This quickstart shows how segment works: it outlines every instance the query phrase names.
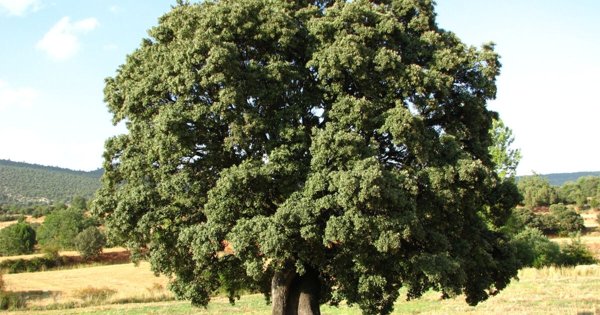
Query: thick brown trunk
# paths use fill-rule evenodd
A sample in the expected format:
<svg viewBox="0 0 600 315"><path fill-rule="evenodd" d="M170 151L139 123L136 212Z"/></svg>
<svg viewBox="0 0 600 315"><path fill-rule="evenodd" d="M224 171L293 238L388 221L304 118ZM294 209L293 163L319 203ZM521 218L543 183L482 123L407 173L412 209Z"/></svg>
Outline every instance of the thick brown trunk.
<svg viewBox="0 0 600 315"><path fill-rule="evenodd" d="M272 315L320 315L319 302L319 294L320 286L318 276L315 270L309 269L306 273L300 276L293 271L281 272L276 273L272 280Z"/></svg>
<svg viewBox="0 0 600 315"><path fill-rule="evenodd" d="M290 286L296 275L294 271L283 271L281 272L276 272L273 277L271 287L272 311L272 315L286 315L288 300Z"/></svg>

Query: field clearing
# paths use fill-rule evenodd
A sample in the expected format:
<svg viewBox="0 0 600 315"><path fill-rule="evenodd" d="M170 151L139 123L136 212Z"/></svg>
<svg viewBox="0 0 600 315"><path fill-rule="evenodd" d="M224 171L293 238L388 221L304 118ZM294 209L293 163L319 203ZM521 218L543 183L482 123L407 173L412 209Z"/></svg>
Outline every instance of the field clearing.
<svg viewBox="0 0 600 315"><path fill-rule="evenodd" d="M42 306L57 303L80 302L81 298L76 297L82 289L90 288L115 290L115 294L110 296L106 301L110 302L124 299L147 298L152 295L171 294L166 289L168 281L166 277L156 277L150 269L149 263L143 262L136 267L133 263L125 264L93 267L65 270L28 273L8 274L3 276L7 290L20 293L27 297L29 306Z"/></svg>
<svg viewBox="0 0 600 315"><path fill-rule="evenodd" d="M538 270L529 268L519 271L519 281L515 280L502 292L475 307L469 307L461 296L448 300L440 300L440 294L435 292L427 293L422 299L406 302L403 297L397 302L394 314L599 314L600 308L600 264L573 268L546 268ZM138 268L130 264L87 268L72 270L4 275L9 289L30 292L60 292L47 294L45 304L77 300L71 295L76 291L89 286L96 288L108 287L117 291L115 295L108 299L107 303L143 296L148 296L151 288L161 286L166 287L167 279L163 277L155 277L150 270L148 263L142 263ZM110 304L83 308L63 309L48 311L28 311L8 312L7 314L199 314L270 314L270 307L265 304L261 294L244 295L233 307L225 297L215 297L206 309L193 307L187 302L180 301L149 303ZM361 314L360 309L356 306L349 308L346 304L339 307L322 306L322 314Z"/></svg>
<svg viewBox="0 0 600 315"><path fill-rule="evenodd" d="M45 218L45 217L34 218L34 217L30 215L26 215L26 222L33 223L37 223L42 224ZM16 220L12 221L8 221L0 222L0 229L4 228L13 224L15 224L19 222Z"/></svg>
<svg viewBox="0 0 600 315"><path fill-rule="evenodd" d="M592 235L584 235L579 238L582 244L586 246L594 256L596 259L600 260L600 235L594 234ZM559 237L557 238L551 238L551 240L561 245L569 244L573 239L566 237Z"/></svg>
<svg viewBox="0 0 600 315"><path fill-rule="evenodd" d="M0 257L0 262L7 260L26 259L31 259L37 257L42 257L44 256L43 252L38 254L23 255L13 256L4 256ZM113 248L107 248L103 249L102 253L118 253L127 251L128 250L122 247L115 247ZM81 254L77 251L60 251L59 254L60 256L79 257L80 255Z"/></svg>
<svg viewBox="0 0 600 315"><path fill-rule="evenodd" d="M597 218L600 213L600 210L588 210L580 214L581 216L584 220L584 225L588 228L597 228L599 225Z"/></svg>

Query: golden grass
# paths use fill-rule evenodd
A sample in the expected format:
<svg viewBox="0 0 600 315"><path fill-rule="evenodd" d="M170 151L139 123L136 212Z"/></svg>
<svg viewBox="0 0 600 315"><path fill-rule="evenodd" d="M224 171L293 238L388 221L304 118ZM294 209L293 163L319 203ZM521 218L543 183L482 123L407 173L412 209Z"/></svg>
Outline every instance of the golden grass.
<svg viewBox="0 0 600 315"><path fill-rule="evenodd" d="M15 224L19 221L2 221L4 222L0 222L0 229L2 229L9 226L13 224Z"/></svg>
<svg viewBox="0 0 600 315"><path fill-rule="evenodd" d="M440 294L436 292L427 293L421 299L407 302L401 299L397 302L394 314L581 314L600 314L600 264L570 268L562 268L524 269L519 272L519 281L515 280L498 295L474 307L467 306L462 296L447 300L440 300ZM81 292L117 292L106 298L106 303L154 294L163 294L168 279L161 277L154 277L147 263L142 263L138 268L130 264L72 270L9 275L5 275L9 289L33 291L47 290L62 292L53 298L59 303L78 300L76 295L84 296ZM230 306L225 298L217 297L212 300L208 309L190 307L189 302L171 302L107 305L51 311L21 311L14 314L79 314L83 313L104 314L269 314L269 307L264 305L262 295L247 295L235 306ZM323 314L361 314L359 307L348 308L344 306L339 309L325 306L322 308Z"/></svg>
<svg viewBox="0 0 600 315"><path fill-rule="evenodd" d="M26 222L33 223L37 223L42 224L45 218L45 217L34 218L34 217L30 215L26 215ZM0 229L4 228L13 224L15 224L19 221L16 220L14 221L8 221L0 222Z"/></svg>
<svg viewBox="0 0 600 315"><path fill-rule="evenodd" d="M589 228L595 228L599 226L598 219L598 215L600 214L600 210L593 209L595 210L587 210L584 212L580 213L581 216L584 220L584 225Z"/></svg>
<svg viewBox="0 0 600 315"><path fill-rule="evenodd" d="M600 235L585 235L580 237L581 243L585 245L590 251L596 259L600 260ZM569 244L573 239L566 237L561 237L559 238L551 238L551 240L561 245Z"/></svg>
<svg viewBox="0 0 600 315"><path fill-rule="evenodd" d="M27 259L31 259L37 257L41 257L45 255L41 253L39 254L22 255L14 256L4 256L0 257L0 262L4 261L4 260ZM123 252L127 251L127 249L120 247L115 247L113 248L107 248L103 249L103 253L112 253ZM79 252L75 251L60 251L58 255L63 256L78 257L80 256Z"/></svg>
<svg viewBox="0 0 600 315"><path fill-rule="evenodd" d="M156 277L150 269L150 264L145 262L136 267L132 264L126 264L94 267L66 270L13 274L4 275L6 289L15 292L19 292L29 297L28 306L45 305L56 303L81 302L81 290L86 288L114 290L116 293L107 298L107 302L125 299L142 298L162 294L171 294L165 289L168 283L167 277Z"/></svg>

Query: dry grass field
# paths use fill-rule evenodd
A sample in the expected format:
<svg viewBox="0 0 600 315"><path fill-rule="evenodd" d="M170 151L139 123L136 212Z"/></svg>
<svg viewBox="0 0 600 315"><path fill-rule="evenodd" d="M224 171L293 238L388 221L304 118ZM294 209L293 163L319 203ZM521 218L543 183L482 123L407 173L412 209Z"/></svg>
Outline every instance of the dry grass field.
<svg viewBox="0 0 600 315"><path fill-rule="evenodd" d="M215 296L208 308L194 308L187 302L172 301L173 296L167 289L168 281L167 277L155 277L148 263L142 263L137 267L132 264L123 264L31 273L7 274L3 276L8 290L19 293L27 299L27 309L3 314L49 314L53 315L64 314L270 314L270 307L264 303L264 298L257 294L243 296L233 307L225 297ZM396 305L394 314L578 314L586 315L600 314L600 264L567 268L522 269L519 273L519 280L515 280L498 295L474 307L467 306L462 297L441 301L439 293L431 292L419 300L407 301L400 299ZM595 220L597 213L591 211L583 214L589 233L579 238L600 260L600 232ZM322 314L361 314L359 307L342 305L338 308L327 306L322 307ZM0 261L7 259L30 258L40 255L0 257ZM124 253L123 248L105 249L105 253ZM556 243L568 243L571 238L553 238ZM78 256L78 252L61 252L63 256Z"/></svg>
<svg viewBox="0 0 600 315"><path fill-rule="evenodd" d="M593 210L585 210L580 214L584 220L584 224L586 228L586 233L580 237L580 241L589 248L594 255L596 259L600 260L600 228L598 224L597 218L600 213L600 210L595 209ZM550 239L560 244L566 244L571 242L571 238L565 237L551 238Z"/></svg>
<svg viewBox="0 0 600 315"><path fill-rule="evenodd" d="M24 255L14 256L1 256L0 258L0 262L7 260L24 259L31 259L37 257L41 257L45 255L43 253L39 253L37 254ZM115 247L113 248L107 248L103 249L102 253L120 253L128 251L124 248L120 247ZM75 251L60 251L59 254L61 256L75 257L79 257L80 256L79 252Z"/></svg>
<svg viewBox="0 0 600 315"><path fill-rule="evenodd" d="M113 293L95 306L81 308L48 310L35 310L11 312L6 314L203 314L268 314L270 310L261 295L246 295L234 306L230 305L225 297L215 297L207 309L191 307L188 302L122 303L128 301L142 301L152 296L165 294L167 278L154 276L146 262L137 267L129 264L86 268L71 270L4 275L9 289L27 294L31 297L30 305L46 305L71 301L84 302L80 294L87 288L104 289ZM515 280L498 295L472 308L466 304L463 297L447 300L440 300L440 293L430 292L421 299L407 302L399 299L394 314L594 314L600 314L600 265L592 265L573 268L563 268L525 269L519 273L519 281ZM339 308L323 306L323 314L361 314L360 309L343 305Z"/></svg>
<svg viewBox="0 0 600 315"><path fill-rule="evenodd" d="M29 215L26 216L26 221L30 223L37 223L42 224L45 218L46 217L43 217L35 218ZM4 228L13 224L15 224L19 221L3 221L5 222L0 222L0 229Z"/></svg>
<svg viewBox="0 0 600 315"><path fill-rule="evenodd" d="M599 209L596 209L592 210L588 210L584 211L580 214L584 220L584 225L588 228L596 228L599 226L598 219L598 215L600 214L600 210Z"/></svg>
<svg viewBox="0 0 600 315"><path fill-rule="evenodd" d="M580 240L592 253L596 259L600 260L600 235L595 234L591 235L580 236ZM560 238L552 238L551 240L560 244L566 244L572 241L572 238L562 237Z"/></svg>
<svg viewBox="0 0 600 315"><path fill-rule="evenodd" d="M130 263L126 264L93 267L65 270L29 273L9 274L3 276L7 290L21 293L26 297L28 306L41 306L59 303L78 302L85 302L95 294L104 291L109 293L104 302L108 303L123 300L145 299L165 294L170 295L166 287L169 280L165 277L156 277L150 269L149 263L142 262L137 267Z"/></svg>

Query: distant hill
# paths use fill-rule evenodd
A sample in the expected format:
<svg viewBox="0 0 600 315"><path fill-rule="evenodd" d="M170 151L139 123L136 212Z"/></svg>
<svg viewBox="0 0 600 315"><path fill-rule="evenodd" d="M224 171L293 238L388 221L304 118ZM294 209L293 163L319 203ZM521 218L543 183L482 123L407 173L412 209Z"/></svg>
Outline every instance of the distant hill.
<svg viewBox="0 0 600 315"><path fill-rule="evenodd" d="M560 186L569 181L576 181L578 178L586 176L600 176L600 171L596 171L594 172L585 172L563 173L540 174L540 176L547 178L550 184L556 186ZM526 176L520 176L519 178L528 177Z"/></svg>
<svg viewBox="0 0 600 315"><path fill-rule="evenodd" d="M0 204L45 204L57 201L62 202L68 201L74 196L80 196L90 199L100 186L100 178L103 172L102 169L89 172L81 171L75 171L69 169L32 164L0 159Z"/></svg>

